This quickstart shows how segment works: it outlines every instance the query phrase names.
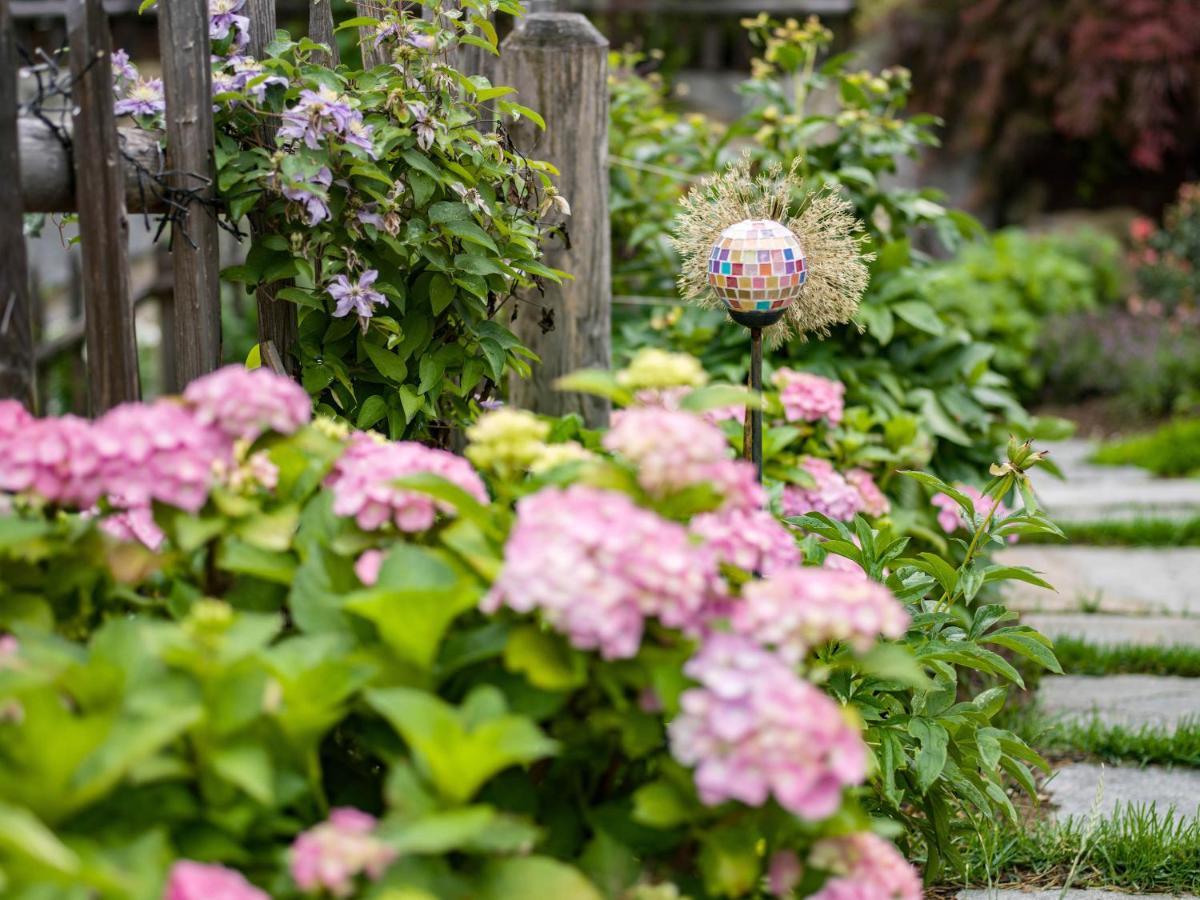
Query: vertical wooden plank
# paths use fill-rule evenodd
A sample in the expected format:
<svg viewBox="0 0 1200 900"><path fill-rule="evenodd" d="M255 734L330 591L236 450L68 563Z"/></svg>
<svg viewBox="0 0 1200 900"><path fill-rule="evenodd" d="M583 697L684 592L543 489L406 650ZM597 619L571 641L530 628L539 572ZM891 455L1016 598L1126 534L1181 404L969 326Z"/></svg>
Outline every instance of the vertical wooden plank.
<svg viewBox="0 0 1200 900"><path fill-rule="evenodd" d="M114 117L111 66L111 36L100 0L68 0L67 5L73 109L73 152L81 245L90 410L95 416L122 402L136 400L140 393L133 309L129 285L128 232L120 151Z"/></svg>
<svg viewBox="0 0 1200 900"><path fill-rule="evenodd" d="M318 53L313 56L314 62L329 66L337 66L340 61L339 52L334 33L334 22L331 7L332 0L310 0L309 9L309 24L308 33L310 38L314 41L328 45L331 50L331 54Z"/></svg>
<svg viewBox="0 0 1200 900"><path fill-rule="evenodd" d="M290 282L259 283L255 291L258 313L258 336L261 344L272 343L277 349L286 370L293 375L298 372L296 349L298 341L297 312L293 303L277 299L277 292ZM275 0L248 0L245 8L251 24L248 53L256 59L264 59L266 46L274 37L276 26ZM272 147L275 143L275 127L265 124L259 133L265 146ZM249 217L253 231L261 233L266 226L261 214L251 213Z"/></svg>
<svg viewBox="0 0 1200 900"><path fill-rule="evenodd" d="M215 197L215 167L208 8L205 0L173 0L159 4L158 34L163 58L163 81L166 104L166 151L169 187L192 192L179 219L172 223L171 251L175 284L175 365L180 387L220 366L221 359L218 228L211 202Z"/></svg>
<svg viewBox="0 0 1200 900"><path fill-rule="evenodd" d="M386 46L375 47L375 33L373 27L360 27L358 31L364 69L370 69L388 62L390 58ZM382 20L386 14L388 8L386 3L378 0L353 0L357 16L368 16Z"/></svg>
<svg viewBox="0 0 1200 900"><path fill-rule="evenodd" d="M23 230L17 126L17 75L18 61L9 0L0 0L0 171L5 174L0 180L0 398L15 398L31 410L35 408L35 360L30 287Z"/></svg>
<svg viewBox="0 0 1200 900"><path fill-rule="evenodd" d="M548 126L544 134L526 119L509 126L515 147L525 154L551 162L562 173L557 185L573 210L565 225L570 236L569 247L561 241L547 250L546 262L575 276L561 285L547 284L544 296L531 291L517 306L516 334L543 360L529 380L512 379L509 396L517 406L552 415L579 412L591 428L607 424L610 403L600 398L554 391L553 383L559 376L583 367L611 367L611 254L608 210L607 137L607 40L579 13L531 12L503 42L501 58L502 83L516 88L520 102L539 111ZM543 310L553 315L553 329L544 333L540 322Z"/></svg>

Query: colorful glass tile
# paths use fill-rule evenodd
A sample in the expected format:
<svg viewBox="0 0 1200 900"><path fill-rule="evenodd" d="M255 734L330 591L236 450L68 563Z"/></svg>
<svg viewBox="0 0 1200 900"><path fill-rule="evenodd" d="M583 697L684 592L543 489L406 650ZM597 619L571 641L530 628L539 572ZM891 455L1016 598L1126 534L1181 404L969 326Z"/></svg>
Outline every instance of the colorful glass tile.
<svg viewBox="0 0 1200 900"><path fill-rule="evenodd" d="M781 309L791 304L800 293L807 275L805 255L795 236L782 223L766 220L747 220L726 228L714 245L709 258L708 279L715 292L730 309L751 311Z"/></svg>

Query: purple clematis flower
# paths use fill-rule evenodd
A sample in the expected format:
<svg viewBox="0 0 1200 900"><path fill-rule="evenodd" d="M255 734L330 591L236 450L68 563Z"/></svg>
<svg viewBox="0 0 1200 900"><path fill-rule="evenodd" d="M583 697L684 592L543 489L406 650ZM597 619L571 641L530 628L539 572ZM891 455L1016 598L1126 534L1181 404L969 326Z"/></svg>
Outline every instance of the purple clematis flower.
<svg viewBox="0 0 1200 900"><path fill-rule="evenodd" d="M322 86L319 91L302 90L298 104L283 114L284 124L278 131L278 135L286 139L302 139L310 149L319 149L322 138L327 135L340 136L346 131L354 112L344 98L326 86Z"/></svg>
<svg viewBox="0 0 1200 900"><path fill-rule="evenodd" d="M163 87L161 79L145 79L139 78L129 89L125 98L118 100L114 106L114 114L119 115L148 116L162 115L165 110L165 101L163 93Z"/></svg>
<svg viewBox="0 0 1200 900"><path fill-rule="evenodd" d="M229 62L233 67L237 90L244 91L260 103L265 100L267 88L272 85L288 86L288 81L286 77L274 74L263 77L265 70L260 62L249 56L235 56L230 58Z"/></svg>
<svg viewBox="0 0 1200 900"><path fill-rule="evenodd" d="M281 191L285 198L303 205L308 216L308 225L316 225L330 217L330 211L326 201L325 190L332 184L332 174L328 167L322 167L311 179L310 183L293 183L282 187Z"/></svg>
<svg viewBox="0 0 1200 900"><path fill-rule="evenodd" d="M360 318L366 319L372 317L374 305L386 304L386 298L379 292L371 289L379 274L376 269L368 269L361 274L357 283L351 282L345 274L338 275L327 289L328 294L336 301L333 317L343 317L354 311Z"/></svg>
<svg viewBox="0 0 1200 900"><path fill-rule="evenodd" d="M365 150L372 159L376 158L372 141L373 127L364 123L361 116L358 112L354 112L353 116L350 120L345 132L345 143Z"/></svg>
<svg viewBox="0 0 1200 900"><path fill-rule="evenodd" d="M244 7L246 0L209 0L210 38L215 41L220 41L229 37L231 30L236 30L233 49L239 51L245 47L248 42L249 32L249 17L236 14Z"/></svg>
<svg viewBox="0 0 1200 900"><path fill-rule="evenodd" d="M128 52L123 49L117 49L112 52L110 59L114 81L119 84L123 82L134 82L138 76L137 70L131 62Z"/></svg>

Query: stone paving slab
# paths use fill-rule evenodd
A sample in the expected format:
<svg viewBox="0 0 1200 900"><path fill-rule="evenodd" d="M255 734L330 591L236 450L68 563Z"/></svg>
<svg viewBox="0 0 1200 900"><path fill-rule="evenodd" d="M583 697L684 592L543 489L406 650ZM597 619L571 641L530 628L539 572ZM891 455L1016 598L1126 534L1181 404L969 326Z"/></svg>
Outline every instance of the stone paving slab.
<svg viewBox="0 0 1200 900"><path fill-rule="evenodd" d="M1152 766L1142 769L1126 766L1103 766L1091 763L1077 763L1062 767L1043 785L1043 789L1056 807L1054 818L1058 821L1087 820L1095 809L1102 818L1113 818L1119 809L1123 810L1130 805L1137 807L1153 806L1160 819L1170 815L1174 818L1188 820L1200 814L1200 771L1189 769L1170 769Z"/></svg>
<svg viewBox="0 0 1200 900"><path fill-rule="evenodd" d="M1000 890L988 890L980 889L960 892L957 896L957 900L1060 900L1133 900L1194 900L1198 899L1191 895L1140 894L1136 895L1099 890L1086 890L1070 889L1064 894L1061 889L1045 889L1028 891L1004 889Z"/></svg>
<svg viewBox="0 0 1200 900"><path fill-rule="evenodd" d="M1169 647L1174 646L1200 646L1200 618L1191 619L1149 616L1131 616L1073 613L1033 613L1022 616L1021 622L1034 628L1054 640L1062 638L1075 638L1096 646L1128 645Z"/></svg>
<svg viewBox="0 0 1200 900"><path fill-rule="evenodd" d="M1052 518L1061 521L1091 522L1116 519L1131 519L1140 517L1179 518L1200 514L1200 479L1157 479L1149 471L1133 466L1099 466L1088 461L1096 445L1090 441L1073 440L1038 445L1051 451L1051 457L1063 471L1066 480L1060 480L1044 470L1035 470L1032 475L1037 493Z"/></svg>
<svg viewBox="0 0 1200 900"><path fill-rule="evenodd" d="M1200 615L1200 547L1168 548L1017 545L997 551L995 561L1008 565L1025 565L1039 572L1056 590L1052 591L1022 582L1006 582L1005 599L1013 609L1028 612L1100 612L1116 614L1149 614Z"/></svg>
<svg viewBox="0 0 1200 900"><path fill-rule="evenodd" d="M1037 700L1039 708L1050 718L1067 721L1088 722L1095 719L1107 726L1119 725L1134 729L1149 726L1173 730L1184 720L1200 718L1200 680L1173 676L1127 674L1097 677L1072 675L1043 677L1038 688Z"/></svg>

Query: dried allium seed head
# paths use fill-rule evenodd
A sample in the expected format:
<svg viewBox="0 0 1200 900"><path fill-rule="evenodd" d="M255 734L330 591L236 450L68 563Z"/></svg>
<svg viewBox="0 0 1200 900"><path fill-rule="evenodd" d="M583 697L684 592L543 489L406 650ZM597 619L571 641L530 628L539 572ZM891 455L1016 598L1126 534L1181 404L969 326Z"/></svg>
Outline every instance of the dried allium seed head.
<svg viewBox="0 0 1200 900"><path fill-rule="evenodd" d="M785 224L799 240L808 261L808 276L802 291L777 324L766 329L767 339L773 347L793 336L827 335L832 326L851 321L869 281L867 264L874 255L862 252L865 233L848 200L832 191L807 192L794 167L787 171L775 163L755 176L749 156L744 156L725 171L705 179L683 199L673 242L684 263L677 283L684 298L710 308L723 307L707 280L707 263L712 246L725 228L747 219L773 219ZM797 215L787 215L796 197L802 197Z"/></svg>

